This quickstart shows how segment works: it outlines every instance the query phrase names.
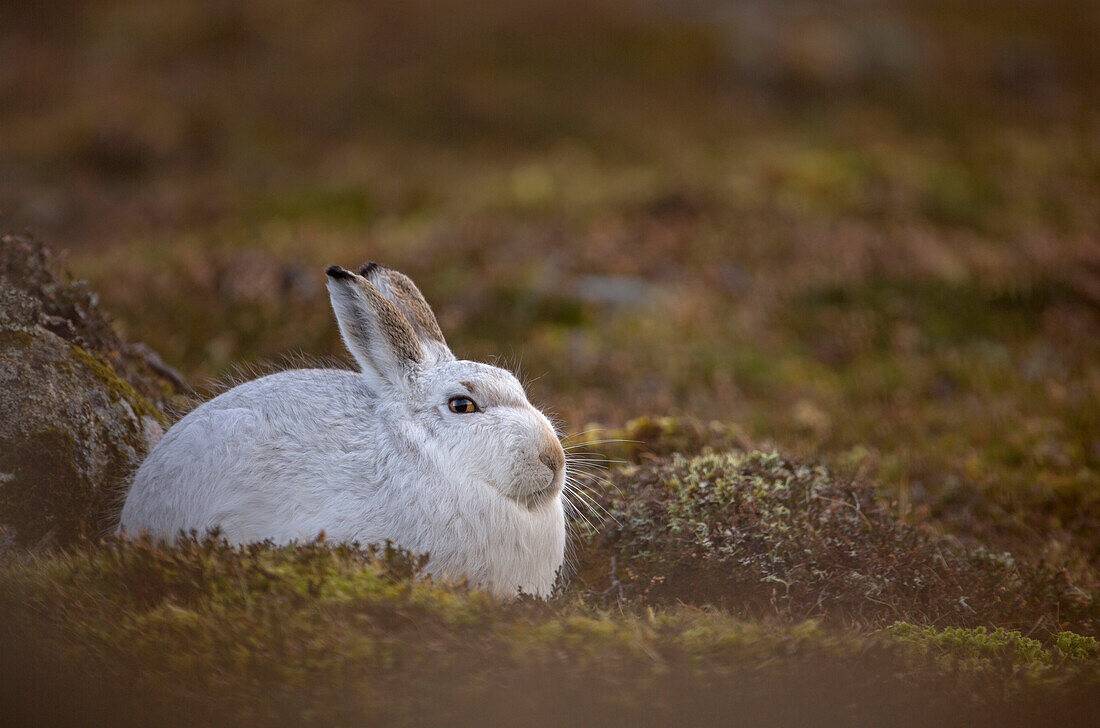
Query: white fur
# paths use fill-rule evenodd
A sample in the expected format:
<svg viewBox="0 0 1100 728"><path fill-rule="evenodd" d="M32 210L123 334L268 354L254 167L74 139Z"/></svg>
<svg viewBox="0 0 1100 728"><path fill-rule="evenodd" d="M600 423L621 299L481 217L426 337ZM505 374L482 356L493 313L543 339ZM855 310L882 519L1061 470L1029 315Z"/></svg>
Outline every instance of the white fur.
<svg viewBox="0 0 1100 728"><path fill-rule="evenodd" d="M387 344L372 334L367 338L372 352L354 351L365 370L380 360L382 371L356 372L325 369L291 370L247 382L201 405L173 426L139 468L121 514L121 531L173 538L184 532L219 528L233 544L270 539L278 543L313 539L322 533L332 541L393 544L429 556L429 572L453 578L463 578L502 595L549 594L563 559L566 535L562 498L564 467L555 468L539 460L562 450L546 417L528 402L520 384L507 370L436 354L397 365ZM343 280L332 279L329 287L342 328L357 325L345 316L352 293ZM450 397L470 396L483 411L457 415L447 407ZM344 332L350 348L364 345Z"/></svg>

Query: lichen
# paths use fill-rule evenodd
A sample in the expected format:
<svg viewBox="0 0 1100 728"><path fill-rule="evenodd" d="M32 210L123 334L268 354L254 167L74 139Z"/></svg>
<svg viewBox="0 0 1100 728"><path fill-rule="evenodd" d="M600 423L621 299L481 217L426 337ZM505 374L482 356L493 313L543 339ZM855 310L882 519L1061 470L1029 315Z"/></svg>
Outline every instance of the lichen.
<svg viewBox="0 0 1100 728"><path fill-rule="evenodd" d="M919 623L950 623L968 627L1024 624L1049 636L1062 629L1095 630L1100 606L1094 596L1070 584L1059 571L1018 562L1009 556L961 546L951 540L906 526L865 486L839 479L821 466L796 462L775 452L732 451L689 458L680 455L643 465L630 465L611 472L609 484L590 484L598 503L595 529L580 521L576 525L581 538L578 575L588 592L649 603L683 602L720 605L746 616L773 614L821 618L847 624L888 624L900 618Z"/></svg>

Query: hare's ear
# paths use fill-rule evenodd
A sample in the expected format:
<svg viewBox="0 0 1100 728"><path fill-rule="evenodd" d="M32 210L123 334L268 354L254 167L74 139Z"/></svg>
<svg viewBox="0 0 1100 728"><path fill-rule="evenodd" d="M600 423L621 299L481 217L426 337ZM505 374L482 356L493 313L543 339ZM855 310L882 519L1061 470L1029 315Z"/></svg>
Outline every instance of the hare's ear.
<svg viewBox="0 0 1100 728"><path fill-rule="evenodd" d="M424 351L410 324L393 303L379 292L368 280L338 266L331 266L327 270L330 297L345 344L358 362L363 373L377 385L402 386L424 361Z"/></svg>
<svg viewBox="0 0 1100 728"><path fill-rule="evenodd" d="M359 274L372 283L379 292L393 303L411 325L424 349L430 363L434 364L455 359L445 340L434 313L418 288L409 277L395 270L384 267L371 261L360 269Z"/></svg>

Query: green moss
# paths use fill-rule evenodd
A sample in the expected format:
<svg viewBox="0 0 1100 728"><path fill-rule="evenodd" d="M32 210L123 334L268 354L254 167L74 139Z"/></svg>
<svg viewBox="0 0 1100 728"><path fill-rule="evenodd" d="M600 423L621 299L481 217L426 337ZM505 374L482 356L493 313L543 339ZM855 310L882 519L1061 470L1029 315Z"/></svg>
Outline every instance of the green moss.
<svg viewBox="0 0 1100 728"><path fill-rule="evenodd" d="M57 62L64 74L12 73L0 145L29 175L0 207L33 226L72 234L74 261L129 329L197 381L222 375L230 363L342 351L323 290L324 265L373 257L415 274L461 356L513 355L533 377L532 399L555 408L568 427L650 415L585 446L630 464L609 476L622 496L591 485L619 521L582 534L580 576L554 605L500 605L473 591L414 588L403 575L379 578L278 553L185 555L117 582L106 575L121 565L59 566L50 600L40 584L7 593L0 628L49 625L27 651L3 650L0 700L21 691L47 709L84 685L127 703L111 685L143 685L166 697L168 721L331 724L459 722L417 712L445 702L446 683L414 662L445 663L471 676L465 695L481 723L522 722L533 700L548 723L802 724L1088 724L1059 692L1032 704L1013 644L973 657L979 679L942 714L925 713L940 695L960 695L955 675L936 663L914 671L866 631L900 617L915 625L988 630L957 639L985 644L999 627L1041 642L1051 657L1044 676L1092 652L1100 533L1100 426L1095 259L1098 129L1094 12L1086 3L877 3L783 10L779 4L669 12L633 2L440 4L343 4L336 13L279 3L122 2L82 4L79 24L64 3L3 15L11 46ZM161 393L123 370L145 368L84 320L93 297L72 286L43 311L154 401ZM845 468L831 471L773 460L704 458L751 447L737 430L660 418L676 411L739 424L752 439ZM610 310L577 296L583 276L641 278L653 300L641 310ZM90 666L53 695L18 678L57 676L68 651ZM827 706L864 706L885 694L898 701L894 720ZM77 164L81 182L44 197L37 187ZM752 719L762 702L788 710L778 721ZM952 59L952 74L928 73L927 56ZM510 632L544 674L526 674ZM854 489L837 471L881 484ZM32 268L4 265L9 281ZM148 724L163 716L127 710Z"/></svg>
<svg viewBox="0 0 1100 728"><path fill-rule="evenodd" d="M893 624L887 630L890 635L899 640L936 653L948 669L957 667L970 670L987 669L999 662L1008 661L1014 670L1040 671L1050 666L1054 659L1052 653L1037 640L1025 637L1017 631L1000 628L991 631L984 627L970 628L938 628L927 626L919 626L901 622Z"/></svg>
<svg viewBox="0 0 1100 728"><path fill-rule="evenodd" d="M1058 634L1056 638L1056 648L1063 657L1069 660L1086 660L1098 658L1097 639L1091 636L1084 636L1072 632L1064 631Z"/></svg>
<svg viewBox="0 0 1100 728"><path fill-rule="evenodd" d="M987 289L977 285L900 279L871 281L863 287L833 286L806 293L790 303L783 322L813 348L824 347L823 337L830 336L846 339L858 335L879 351L886 350L895 344L896 327L900 324L913 325L920 334L919 346L926 350L981 339L1005 342L1021 340L1037 332L1045 309L1076 299L1074 292L1052 282L1042 282L1022 287L1003 289Z"/></svg>
<svg viewBox="0 0 1100 728"><path fill-rule="evenodd" d="M528 707L552 705L568 694L570 707L640 718L695 716L700 705L719 712L756 705L754 696L783 701L812 691L819 712L860 704L860 715L932 715L970 705L1009 711L1015 704L1004 695L1031 693L1053 700L1076 696L1095 672L1096 656L1062 657L1088 643L1082 636L1060 636L1057 649L1005 629L938 629L898 623L879 634L833 627L818 621L743 620L717 610L683 606L605 609L567 595L549 603L499 600L483 592L431 582L417 575L423 561L391 549L369 550L311 543L282 548L263 543L238 549L209 538L168 547L150 542L107 541L102 546L30 560L0 556L0 671L12 668L46 660L54 669L39 674L71 681L61 702L119 697L112 685L125 685L138 696L144 718L187 706L190 719L198 713L217 723L259 719L281 725L311 717L326 722L380 720L414 707L420 717L464 710L468 698L483 714L487 705L512 704L516 692L496 686L514 686ZM111 676L86 696L76 675ZM424 685L434 693L432 703L423 705Z"/></svg>
<svg viewBox="0 0 1100 728"><path fill-rule="evenodd" d="M36 339L28 332L8 329L0 329L0 347L5 349L12 348L26 349L31 347Z"/></svg>
<svg viewBox="0 0 1100 728"><path fill-rule="evenodd" d="M280 192L273 196L257 197L249 203L245 214L249 219L261 223L269 223L274 220L286 223L300 223L304 221L322 221L334 225L361 226L370 223L375 215L375 205L365 190L349 188L345 189L303 189Z"/></svg>
<svg viewBox="0 0 1100 728"><path fill-rule="evenodd" d="M124 401L132 408L138 417L150 417L156 421L164 427L168 427L170 423L166 415L136 390L133 386L117 375L112 368L79 346L70 343L69 350L72 356L83 364L101 384L105 386L113 401L117 402ZM137 449L142 450L144 446L140 445Z"/></svg>
<svg viewBox="0 0 1100 728"><path fill-rule="evenodd" d="M587 539L578 571L593 590L648 603L682 602L720 605L744 615L814 616L845 624L889 624L900 617L919 623L947 622L966 626L1027 624L1047 635L1066 628L1095 629L1100 606L1096 598L1074 587L1057 571L1021 564L1007 555L966 548L899 523L891 509L876 500L870 488L846 482L819 466L795 462L774 452L732 451L687 458L679 455L642 466L628 466L613 473L608 487L595 486L599 504L597 529L577 526ZM609 567L609 552L618 558L615 572Z"/></svg>
<svg viewBox="0 0 1100 728"><path fill-rule="evenodd" d="M94 539L109 529L116 510L116 495L112 488L136 462L135 458L146 449L143 423L134 417L150 416L166 422L158 410L103 363L80 348L50 334L8 331L0 332L4 355L15 358L4 369L18 378L6 394L9 411L4 421L6 441L0 451L0 470L8 475L0 494L0 520L13 529L20 544L69 544L84 538Z"/></svg>
<svg viewBox="0 0 1100 728"><path fill-rule="evenodd" d="M704 422L688 417L663 417L643 416L632 419L620 428L606 428L596 424L587 425L580 433L569 438L569 445L609 458L638 462L657 456L669 456L675 453L691 455L707 452L726 451L735 447L747 447L750 441L743 429L737 426L716 421Z"/></svg>
<svg viewBox="0 0 1100 728"><path fill-rule="evenodd" d="M470 318L468 335L492 344L498 349L519 338L533 335L542 331L567 330L584 326L594 319L592 308L583 301L564 292L543 290L529 285L499 286L487 292L467 314Z"/></svg>
<svg viewBox="0 0 1100 728"><path fill-rule="evenodd" d="M997 180L990 176L980 175L962 168L941 167L931 170L922 181L921 210L929 219L942 225L967 227L982 231L996 230L996 216L1002 212L1005 196Z"/></svg>

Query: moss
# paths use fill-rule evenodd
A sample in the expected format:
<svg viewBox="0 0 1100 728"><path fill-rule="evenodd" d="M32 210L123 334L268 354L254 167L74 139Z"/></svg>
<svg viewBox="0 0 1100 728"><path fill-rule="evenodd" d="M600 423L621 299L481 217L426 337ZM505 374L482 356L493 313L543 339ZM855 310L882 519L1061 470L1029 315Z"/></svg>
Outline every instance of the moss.
<svg viewBox="0 0 1100 728"><path fill-rule="evenodd" d="M1053 661L1053 655L1040 641L1025 637L1019 631L1002 629L988 630L984 627L968 628L937 628L929 626L919 626L900 622L888 627L888 633L896 639L936 653L949 669L954 668L973 670L990 668L997 662L1007 661L1014 670L1038 671L1049 667Z"/></svg>
<svg viewBox="0 0 1100 728"><path fill-rule="evenodd" d="M150 417L164 427L168 427L170 423L167 416L160 409L134 388L131 384L121 377L108 365L77 345L70 345L70 352L74 359L79 360L107 390L115 402L123 401L129 405L138 417ZM138 450L144 449L138 446Z"/></svg>
<svg viewBox="0 0 1100 728"><path fill-rule="evenodd" d="M544 712L564 700L577 720L599 722L606 710L626 720L669 720L741 715L809 699L817 715L865 720L918 716L924 721L979 708L985 715L1050 709L1053 701L1078 699L1095 673L1096 657L1063 658L1061 653L1010 630L942 629L897 623L881 634L840 629L817 621L747 621L716 610L682 606L605 609L566 595L551 603L501 601L481 592L418 577L423 561L391 549L367 549L311 543L279 548L266 543L236 549L214 539L185 540L173 548L147 541L108 541L102 546L36 558L0 557L0 692L15 686L31 664L46 679L33 694L65 686L52 702L33 701L39 718L55 709L117 717L122 705L176 725L179 711L218 724L258 720L283 726L309 718L325 723L398 722L411 709L419 719L489 714L504 705L537 726L546 723ZM25 697L5 702L18 712L28 706ZM958 685L959 670L972 677Z"/></svg>
<svg viewBox="0 0 1100 728"><path fill-rule="evenodd" d="M592 423L568 440L570 445L612 459L625 459L632 462L640 462L657 457L666 457L676 453L693 455L703 453L725 451L735 447L747 448L750 441L744 430L736 425L715 421L703 422L691 417L663 417L643 416L632 419L620 428L607 428Z"/></svg>
<svg viewBox="0 0 1100 728"><path fill-rule="evenodd" d="M1096 637L1080 635L1066 630L1058 634L1056 638L1056 647L1061 656L1069 660L1085 660L1094 659L1098 657L1097 642Z"/></svg>
<svg viewBox="0 0 1100 728"><path fill-rule="evenodd" d="M953 284L935 280L899 280L872 280L862 287L832 286L807 292L790 303L784 314L784 324L815 350L825 349L827 336L840 337L865 336L876 350L883 351L894 345L893 337L899 324L913 324L921 336L919 345L930 352L948 345L983 339L1004 342L1016 341L1035 334L1039 330L1044 312L1055 306L1074 302L1080 296L1060 282L1039 280L1023 286L990 286Z"/></svg>
<svg viewBox="0 0 1100 728"><path fill-rule="evenodd" d="M146 429L150 420L167 424L163 414L97 357L49 332L36 329L31 332L0 330L0 377L4 385L0 394L0 433L6 444L0 451L0 469L8 478L0 492L0 521L13 530L20 544L71 543L80 539L93 539L110 530L117 507L116 486L135 465L147 446Z"/></svg>
<svg viewBox="0 0 1100 728"><path fill-rule="evenodd" d="M1005 196L992 178L977 178L962 171L941 169L929 176L925 183L922 193L921 209L930 220L948 226L969 227L979 231L989 231L995 229L993 222L1001 211Z"/></svg>
<svg viewBox="0 0 1100 728"><path fill-rule="evenodd" d="M142 592L142 565L123 586L106 576L120 565L76 566L95 551L3 571L16 584L1 608L4 719L18 725L10 694L86 723L364 724L453 723L455 704L480 723L939 725L1094 724L1096 714L1068 715L1074 703L1095 706L1096 687L1035 695L1011 648L981 661L965 694L938 660L870 630L900 616L915 625L1017 632L1051 654L1044 677L1092 649L1087 609L1100 565L1100 439L1095 247L1098 147L1095 13L1080 0L1053 3L832 3L819 7L681 3L653 12L635 2L438 4L345 3L334 13L298 4L121 2L82 4L79 24L67 4L8 3L3 21L14 57L0 145L26 175L0 192L14 223L72 235L74 258L129 329L197 379L220 376L228 362L340 350L319 276L325 264L374 257L414 273L462 355L513 353L538 380L530 390L572 426L654 413L615 437L641 442L585 445L629 462L600 501L636 519L583 538L582 577L554 605L500 605L460 588L421 589L395 574L377 579L280 554L184 553ZM129 375L146 367L103 328L87 291L50 278L37 255L0 260L3 274L29 281L45 303L17 309L109 365L155 403L165 394ZM832 472L749 462L747 473L673 466L671 458L749 449L748 441L659 417L677 411L741 424L750 436L882 482L868 497ZM614 311L576 296L583 276L640 278L653 305ZM109 720L67 702L83 690L93 706L116 701ZM42 187L76 163L80 180L57 194ZM55 569L53 589L23 579L37 568ZM243 247L268 251L249 265L231 264ZM936 58L951 58L951 74L936 73ZM119 588L142 598L114 603ZM141 710L163 695L160 713Z"/></svg>
<svg viewBox="0 0 1100 728"><path fill-rule="evenodd" d="M132 389L141 392L142 398L156 402L148 414L160 419L155 412L186 386L174 378L166 378L136 349L126 345L98 306L98 297L83 282L73 281L67 273L59 271L54 254L38 241L22 236L5 234L0 239L0 294L7 304L0 318L8 326L29 331L36 329L48 331L73 345L97 361L90 365L95 369L107 368L111 372L100 377L109 383L121 379Z"/></svg>
<svg viewBox="0 0 1100 728"><path fill-rule="evenodd" d="M0 348L7 349L29 349L34 343L35 339L33 335L24 331L5 329L0 329Z"/></svg>
<svg viewBox="0 0 1100 728"><path fill-rule="evenodd" d="M261 223L276 220L284 222L296 222L319 220L335 225L362 226L370 223L376 215L375 205L366 190L350 188L346 189L299 189L274 197L267 196L257 197L249 202L245 214L250 220Z"/></svg>
<svg viewBox="0 0 1100 728"><path fill-rule="evenodd" d="M876 500L870 488L840 480L823 467L795 462L774 452L733 451L688 458L678 455L641 466L627 466L613 473L607 488L595 485L602 519L595 529L577 525L586 538L580 557L579 580L592 592L650 603L682 602L720 605L742 615L814 616L844 624L888 624L900 618L920 623L946 622L966 626L1026 626L1048 636L1067 627L1090 632L1097 629L1098 599L1071 584L1059 571L1023 564L1006 555L965 547L898 522L893 511ZM608 564L611 554L617 558L614 569Z"/></svg>
<svg viewBox="0 0 1100 728"><path fill-rule="evenodd" d="M566 292L554 290L544 290L536 286L499 286L486 292L466 313L469 320L469 335L485 342L490 342L496 348L522 337L545 331L559 331L579 328L591 323L594 317L590 305Z"/></svg>

